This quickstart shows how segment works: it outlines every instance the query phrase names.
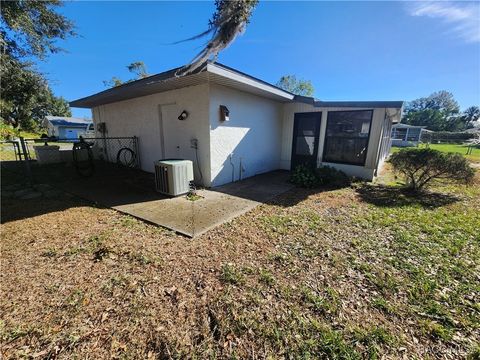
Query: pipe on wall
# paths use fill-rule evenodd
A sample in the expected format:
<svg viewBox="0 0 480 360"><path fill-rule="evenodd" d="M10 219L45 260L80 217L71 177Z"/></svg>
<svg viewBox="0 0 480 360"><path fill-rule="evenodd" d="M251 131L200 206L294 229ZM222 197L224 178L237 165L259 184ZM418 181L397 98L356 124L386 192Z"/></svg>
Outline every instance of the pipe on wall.
<svg viewBox="0 0 480 360"><path fill-rule="evenodd" d="M235 167L233 161L232 162L233 153L230 153L229 158L230 163L232 167L232 182L236 181L234 179L234 175Z"/></svg>

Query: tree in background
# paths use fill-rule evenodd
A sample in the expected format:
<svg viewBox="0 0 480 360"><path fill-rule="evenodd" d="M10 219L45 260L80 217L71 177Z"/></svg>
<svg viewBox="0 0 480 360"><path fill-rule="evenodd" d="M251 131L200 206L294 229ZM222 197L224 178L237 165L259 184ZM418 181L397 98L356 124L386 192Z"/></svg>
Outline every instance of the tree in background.
<svg viewBox="0 0 480 360"><path fill-rule="evenodd" d="M29 130L36 128L46 115L72 116L67 101L54 95L44 75L37 71L29 59L36 58L43 60L51 53L56 53L63 50L55 45L58 39L65 39L70 36L74 36L73 25L69 20L55 11L56 7L60 6L61 2L57 0L41 1L7 1L1 0L0 33L0 63L2 70L0 104L1 108L0 119L14 126Z"/></svg>
<svg viewBox="0 0 480 360"><path fill-rule="evenodd" d="M281 77L279 81L275 85L279 87L296 95L307 96L312 97L314 94L314 88L310 80L305 80L297 79L295 75L286 75Z"/></svg>
<svg viewBox="0 0 480 360"><path fill-rule="evenodd" d="M119 78L115 76L108 80L103 81L104 86L109 87L116 87L121 85L127 83L144 78L149 76L147 71L146 66L143 61L136 61L127 66L129 72L134 74L135 78L124 81Z"/></svg>
<svg viewBox="0 0 480 360"><path fill-rule="evenodd" d="M449 122L453 119L451 118L458 115L460 110L458 104L451 93L446 91L433 92L430 96L420 98L412 101L407 104L405 108L404 122L409 125L422 126L426 126L428 130L437 131L447 131L450 126Z"/></svg>
<svg viewBox="0 0 480 360"><path fill-rule="evenodd" d="M468 108L462 113L460 113L460 108L452 93L445 91L439 91L431 94L430 96L417 99L410 102L406 105L404 115L402 122L410 125L421 126L426 126L428 130L437 131L461 131L473 127L473 123L479 118L480 114L478 107L474 106Z"/></svg>
<svg viewBox="0 0 480 360"><path fill-rule="evenodd" d="M476 123L479 121L480 117L480 107L476 106L472 106L470 107L469 107L464 111L462 115L463 121L467 128L471 128L475 126L475 122Z"/></svg>
<svg viewBox="0 0 480 360"><path fill-rule="evenodd" d="M202 65L209 59L217 56L219 52L229 46L235 39L238 35L244 32L251 16L259 0L215 0L216 11L209 22L209 26L207 30L191 38L177 42L177 43L194 40L210 35L210 39L202 51L187 65L178 70L176 75L179 76L193 72Z"/></svg>

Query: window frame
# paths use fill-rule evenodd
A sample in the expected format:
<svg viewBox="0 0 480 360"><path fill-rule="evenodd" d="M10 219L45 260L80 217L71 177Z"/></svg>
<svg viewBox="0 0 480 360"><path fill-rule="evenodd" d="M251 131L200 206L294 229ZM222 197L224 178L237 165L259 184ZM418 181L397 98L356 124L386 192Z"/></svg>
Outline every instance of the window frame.
<svg viewBox="0 0 480 360"><path fill-rule="evenodd" d="M315 125L317 126L316 133L313 135L315 144L312 156L315 168L318 166L319 152L321 144L321 137L323 117L323 111L312 111L308 112L294 112L294 120L292 136L292 148L290 160L290 167L293 172L295 167L294 160L298 155L296 154L297 136L297 131L298 123L296 119L299 119L303 116L311 116L316 115L318 123Z"/></svg>
<svg viewBox="0 0 480 360"><path fill-rule="evenodd" d="M373 122L374 109L363 109L361 110L341 110L327 111L327 116L325 130L324 141L322 155L322 162L326 163L337 164L342 164L356 166L364 167L366 162L369 149L369 144L371 133ZM362 163L342 161L330 161L326 160L326 152L328 141L328 135L329 113L337 113L342 111L343 113L350 112L371 112L369 130L367 138L366 148L365 155L364 159Z"/></svg>

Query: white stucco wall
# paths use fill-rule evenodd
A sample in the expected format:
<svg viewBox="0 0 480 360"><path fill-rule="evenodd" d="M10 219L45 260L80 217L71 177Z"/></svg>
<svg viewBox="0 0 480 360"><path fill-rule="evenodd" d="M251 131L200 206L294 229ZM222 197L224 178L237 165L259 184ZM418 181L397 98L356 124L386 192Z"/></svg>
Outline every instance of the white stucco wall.
<svg viewBox="0 0 480 360"><path fill-rule="evenodd" d="M209 84L203 84L195 86L178 89L100 106L92 109L93 123L105 122L107 129L106 137L126 137L137 136L139 140L140 163L143 170L150 172L154 171L154 161L164 158L179 158L192 160L194 164L195 181L209 187L211 179L210 175ZM200 167L197 162L195 151L190 145L193 138L198 139L198 155ZM176 119L184 109L190 114L187 119L183 121ZM200 171L204 178L201 179Z"/></svg>
<svg viewBox="0 0 480 360"><path fill-rule="evenodd" d="M292 147L294 120L295 113L306 112L322 112L319 140L319 147L317 159L317 165L328 165L343 171L350 176L354 176L371 180L374 176L376 168L376 162L379 149L379 143L381 136L383 123L385 112L385 108L330 108L314 107L313 105L301 103L288 103L284 105L283 118L282 137L281 158L280 165L282 169L290 170ZM326 130L328 111L340 111L343 110L374 110L373 115L367 152L365 166L331 163L322 162L325 135Z"/></svg>
<svg viewBox="0 0 480 360"><path fill-rule="evenodd" d="M240 161L243 169L241 176L243 178L278 169L280 165L283 109L283 104L279 102L226 87L210 83L210 120L211 168L212 186L217 186L232 181L232 169L234 182L240 179ZM220 105L224 105L230 110L230 121L220 122Z"/></svg>

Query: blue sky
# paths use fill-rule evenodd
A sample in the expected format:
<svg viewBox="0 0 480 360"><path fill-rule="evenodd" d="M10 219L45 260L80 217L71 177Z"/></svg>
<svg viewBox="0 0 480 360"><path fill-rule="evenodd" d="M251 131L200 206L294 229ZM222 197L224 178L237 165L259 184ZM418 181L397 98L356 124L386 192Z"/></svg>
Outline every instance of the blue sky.
<svg viewBox="0 0 480 360"><path fill-rule="evenodd" d="M291 74L313 81L316 97L325 100L411 100L439 90L450 90L463 108L473 105L480 105L480 2L360 2L286 2L260 1L246 32L218 56L220 62L274 84L282 75ZM68 2L60 11L75 22L79 36L60 43L68 52L51 56L38 67L46 73L56 94L71 100L89 95L105 89L103 81L115 76L125 79L131 78L125 66L134 61L144 61L150 74L157 73L186 63L200 51L205 40L187 42L176 45L167 45L175 41L185 39L205 30L214 8L213 2L82 2ZM72 109L75 116L90 116L90 110Z"/></svg>

